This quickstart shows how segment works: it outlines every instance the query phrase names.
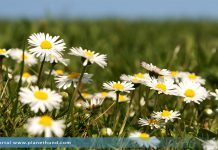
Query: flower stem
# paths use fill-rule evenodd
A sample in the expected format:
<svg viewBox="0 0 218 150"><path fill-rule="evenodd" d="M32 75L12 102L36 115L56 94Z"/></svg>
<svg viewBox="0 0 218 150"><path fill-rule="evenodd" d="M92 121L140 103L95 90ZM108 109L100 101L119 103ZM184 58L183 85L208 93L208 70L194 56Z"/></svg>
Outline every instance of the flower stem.
<svg viewBox="0 0 218 150"><path fill-rule="evenodd" d="M44 84L45 87L47 83L51 77L51 74L56 64L57 63L52 63L51 66L47 79ZM52 87L52 86L51 85L51 87Z"/></svg>
<svg viewBox="0 0 218 150"><path fill-rule="evenodd" d="M3 84L3 68L2 70L3 64L3 57L0 56L0 90L1 90L3 86L2 82Z"/></svg>
<svg viewBox="0 0 218 150"><path fill-rule="evenodd" d="M116 100L114 112L113 117L114 115L113 126L113 131L115 132L117 124L119 119L120 113L118 107L119 103L118 100L119 102L119 97L120 91L117 91L116 94Z"/></svg>
<svg viewBox="0 0 218 150"><path fill-rule="evenodd" d="M45 55L41 64L38 76L37 84L39 88L40 87L41 77L42 72L45 61L46 56Z"/></svg>
<svg viewBox="0 0 218 150"><path fill-rule="evenodd" d="M83 66L80 76L79 80L75 89L72 93L72 96L70 101L69 110L69 115L71 115L71 122L72 136L74 136L75 125L74 124L74 114L75 110L74 106L74 102L76 98L76 96L78 92L79 88L81 84L82 79L87 67L88 66Z"/></svg>
<svg viewBox="0 0 218 150"><path fill-rule="evenodd" d="M128 118L130 113L130 109L134 95L135 90L133 90L131 94L131 97L129 105L128 104L127 109L124 120L123 121L121 128L119 132L119 134L120 136L123 132Z"/></svg>

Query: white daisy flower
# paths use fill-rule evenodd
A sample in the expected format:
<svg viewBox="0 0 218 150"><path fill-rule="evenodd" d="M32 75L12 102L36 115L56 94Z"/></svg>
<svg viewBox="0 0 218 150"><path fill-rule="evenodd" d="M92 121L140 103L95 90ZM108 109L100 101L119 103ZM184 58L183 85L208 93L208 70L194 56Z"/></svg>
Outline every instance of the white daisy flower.
<svg viewBox="0 0 218 150"><path fill-rule="evenodd" d="M92 99L88 100L87 100L82 104L83 106L83 108L88 109L93 109L98 107L102 105L104 101L104 98L97 98L93 97Z"/></svg>
<svg viewBox="0 0 218 150"><path fill-rule="evenodd" d="M215 97L216 100L218 100L218 89L216 89L215 92L210 92L210 95Z"/></svg>
<svg viewBox="0 0 218 150"><path fill-rule="evenodd" d="M55 80L57 84L57 87L60 88L66 89L70 87L72 83L75 88L78 82L80 77L80 73L72 72L72 73L65 75L60 75L55 77ZM89 83L93 80L91 78L93 75L92 74L84 73L83 77L81 82L84 83Z"/></svg>
<svg viewBox="0 0 218 150"><path fill-rule="evenodd" d="M141 147L152 148L156 149L160 143L160 139L159 141L155 136L151 137L150 136L150 135L146 133L143 133L137 131L130 133L130 134L129 138L134 141Z"/></svg>
<svg viewBox="0 0 218 150"><path fill-rule="evenodd" d="M1 49L0 47L0 57L8 57L9 56L10 50L7 51L6 49Z"/></svg>
<svg viewBox="0 0 218 150"><path fill-rule="evenodd" d="M203 145L203 149L206 150L218 150L218 141L212 140L208 140L204 142Z"/></svg>
<svg viewBox="0 0 218 150"><path fill-rule="evenodd" d="M115 92L108 92L102 91L104 92L95 93L94 96L98 98L109 98L113 97L114 93Z"/></svg>
<svg viewBox="0 0 218 150"><path fill-rule="evenodd" d="M178 95L182 97L184 97L184 101L187 103L194 102L198 104L207 98L208 94L208 93L204 87L203 87L198 83L192 82L188 80L187 80L180 82L177 87Z"/></svg>
<svg viewBox="0 0 218 150"><path fill-rule="evenodd" d="M24 83L28 83L28 84L32 83L36 83L37 79L37 76L33 75L29 74L31 73L25 72L24 72L22 76L22 82ZM20 78L20 75L16 75L15 77L15 81L18 82L19 82Z"/></svg>
<svg viewBox="0 0 218 150"><path fill-rule="evenodd" d="M127 95L119 94L118 101L119 102L129 102L130 100L130 99ZM113 100L116 101L116 97L117 99L116 94L117 93L113 93L113 95L111 95Z"/></svg>
<svg viewBox="0 0 218 150"><path fill-rule="evenodd" d="M138 84L143 83L150 79L150 78L149 74L143 73L136 73L138 74L130 75L124 75L126 74L121 75L120 79L124 81L131 82L135 84Z"/></svg>
<svg viewBox="0 0 218 150"><path fill-rule="evenodd" d="M83 49L80 47L76 48L78 47L75 48L73 46L70 50L72 51L68 54L72 55L79 56L85 59L83 63L83 66L89 65L87 64L90 63L92 64L95 63L99 65L100 67L105 68L103 67L107 66L107 64L106 59L107 59L106 55L101 55L103 54L96 53L93 51L88 50L84 49Z"/></svg>
<svg viewBox="0 0 218 150"><path fill-rule="evenodd" d="M185 72L181 72L180 75L183 81L185 80L189 80L193 82L199 83L203 85L205 84L205 79L201 78L203 77L198 76L194 73Z"/></svg>
<svg viewBox="0 0 218 150"><path fill-rule="evenodd" d="M151 129L156 128L158 129L159 128L163 126L164 124L159 121L161 120L152 118L150 119L145 119L139 118L138 124L142 126L150 126Z"/></svg>
<svg viewBox="0 0 218 150"><path fill-rule="evenodd" d="M9 54L11 57L11 58L15 60L19 63L23 61L23 50L16 48L15 49L11 49ZM33 65L37 64L37 59L31 54L25 51L24 54L24 63L29 66L33 66Z"/></svg>
<svg viewBox="0 0 218 150"><path fill-rule="evenodd" d="M43 112L45 112L47 108L50 111L52 111L54 108L59 109L60 105L60 104L62 101L62 96L55 92L56 91L51 91L50 89L42 88L44 89L39 89L39 88L35 86L31 86L30 88L21 88L20 93L19 91L20 101L24 104L29 104L31 108L31 110L35 112L36 114L40 110Z"/></svg>
<svg viewBox="0 0 218 150"><path fill-rule="evenodd" d="M163 78L159 77L158 79L151 77L151 80L149 80L144 84L154 90L158 91L158 94L163 93L169 95L177 95L177 91L175 90L177 86L174 84L174 80L173 80L170 78Z"/></svg>
<svg viewBox="0 0 218 150"><path fill-rule="evenodd" d="M143 68L144 68L150 72L152 74L154 74L166 76L170 74L170 71L166 69L161 69L156 66L155 66L151 63L149 64L145 62L142 62L141 64Z"/></svg>
<svg viewBox="0 0 218 150"><path fill-rule="evenodd" d="M180 119L179 115L180 117L180 115L179 111L175 111L171 110L172 111L164 110L161 112L155 112L152 114L152 118L158 119L162 119L166 121L164 122L172 121L173 123L174 119L178 118L176 119Z"/></svg>
<svg viewBox="0 0 218 150"><path fill-rule="evenodd" d="M113 132L111 128L102 128L101 130L101 134L104 136L109 136L113 135Z"/></svg>
<svg viewBox="0 0 218 150"><path fill-rule="evenodd" d="M81 94L84 99L91 99L95 96L94 95L86 92L82 92Z"/></svg>
<svg viewBox="0 0 218 150"><path fill-rule="evenodd" d="M53 120L50 116L45 115L45 116L36 117L28 119L27 128L27 132L31 135L42 136L40 135L44 134L44 137L54 137L52 136L62 137L64 134L64 130L66 126L64 124L64 120L56 120L58 121Z"/></svg>
<svg viewBox="0 0 218 150"><path fill-rule="evenodd" d="M34 33L29 37L28 42L29 43L31 47L29 51L34 55L37 57L41 58L39 59L44 59L44 56L48 62L49 59L50 61L49 57L52 56L55 58L62 57L62 53L60 52L64 51L65 45L63 39L59 39L59 36L55 36L53 37L48 34L40 33Z"/></svg>
<svg viewBox="0 0 218 150"><path fill-rule="evenodd" d="M118 81L118 82L111 81L103 84L103 88L109 90L119 92L125 92L129 93L130 91L135 89L133 86L135 85L130 82L123 81L123 82Z"/></svg>

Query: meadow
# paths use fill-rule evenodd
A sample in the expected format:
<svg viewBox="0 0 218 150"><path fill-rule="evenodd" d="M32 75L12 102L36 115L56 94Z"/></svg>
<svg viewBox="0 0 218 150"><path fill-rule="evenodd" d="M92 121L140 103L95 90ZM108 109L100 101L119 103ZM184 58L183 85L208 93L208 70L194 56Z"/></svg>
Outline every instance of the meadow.
<svg viewBox="0 0 218 150"><path fill-rule="evenodd" d="M95 108L94 105L84 109L80 107L74 106L71 118L65 110L73 105L83 105L81 101L90 101L89 94L93 95L98 92L107 91L102 85L109 81L119 81L122 74L134 75L133 74L150 72L143 68L141 64L143 61L168 70L194 73L206 80L204 87L210 92L214 92L218 87L218 54L217 50L218 46L218 22L206 21L129 21L121 20L77 21L63 21L47 20L35 21L20 20L18 21L0 21L0 48L4 48L8 50L14 48L18 48L27 50L31 47L27 40L31 34L41 32L48 33L52 36L58 35L66 43L66 47L63 53L65 58L71 59L67 66L60 63L53 65L47 62L44 65L40 81L41 86L54 90L61 95L63 99L59 111L55 110L44 112L56 119L64 119L66 126L63 137L73 136L80 137L104 137L111 136L128 137L131 132L138 131L145 132L157 137L180 137L185 139L190 138L202 143L207 140L217 138L218 132L218 101L210 95L198 104L193 102L189 103L183 102L181 97L161 93L157 94L155 90L141 84L137 88L133 82L135 88L134 92L127 93L130 102L117 103L120 92L116 91L114 101L109 98L105 98L103 103ZM3 62L5 70L1 84L0 121L0 137L25 137L30 136L25 127L28 119L37 115L43 115L44 111L33 112L27 104L25 105L20 102L19 90L23 86L37 85L33 83L26 85L20 82L15 82L15 75L18 75L28 70L32 74L38 76L41 63L40 61L35 65L28 68L22 62L18 63L14 60L6 57ZM103 68L96 64L92 64L86 68L86 72L93 75L91 84L84 84L70 87L65 90L57 88L54 77L47 72L57 69L61 69L65 72L82 72L82 67L81 58L69 54L71 47L79 47L107 55L107 65ZM139 118L149 118L154 111L161 111L163 110L176 110L180 112L179 118L174 120L162 128L152 129L148 126L142 126L138 124ZM167 149L170 144L162 143L163 149ZM112 135L106 132L106 128L110 128L113 133ZM197 145L197 149L202 149L202 145ZM142 139L146 140L146 135L144 133ZM172 149L184 149L182 148L176 148L172 146ZM188 147L191 149L196 149L196 147ZM142 105L141 99L145 101ZM8 71L9 67L12 71ZM74 98L74 101L69 101Z"/></svg>

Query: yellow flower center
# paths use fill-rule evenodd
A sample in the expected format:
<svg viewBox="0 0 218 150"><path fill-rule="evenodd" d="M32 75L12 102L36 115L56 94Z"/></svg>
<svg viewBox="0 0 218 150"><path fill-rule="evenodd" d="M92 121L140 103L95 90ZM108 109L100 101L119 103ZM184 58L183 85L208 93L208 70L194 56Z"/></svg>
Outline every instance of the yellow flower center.
<svg viewBox="0 0 218 150"><path fill-rule="evenodd" d="M85 93L81 93L81 95L85 98L87 98L91 96L91 94L87 93L83 92Z"/></svg>
<svg viewBox="0 0 218 150"><path fill-rule="evenodd" d="M140 133L139 138L143 139L144 140L148 140L150 137L150 135L146 133Z"/></svg>
<svg viewBox="0 0 218 150"><path fill-rule="evenodd" d="M198 77L194 74L190 74L188 75L189 79L194 80Z"/></svg>
<svg viewBox="0 0 218 150"><path fill-rule="evenodd" d="M24 55L24 60L27 60L28 58L28 57L25 53ZM21 54L20 58L23 59L23 54Z"/></svg>
<svg viewBox="0 0 218 150"><path fill-rule="evenodd" d="M62 70L58 69L60 70L55 70L55 73L58 75L62 75L64 73L63 70Z"/></svg>
<svg viewBox="0 0 218 150"><path fill-rule="evenodd" d="M126 101L126 99L125 95L119 95L119 101L122 102Z"/></svg>
<svg viewBox="0 0 218 150"><path fill-rule="evenodd" d="M0 54L2 54L6 53L6 50L4 49L0 49Z"/></svg>
<svg viewBox="0 0 218 150"><path fill-rule="evenodd" d="M94 53L90 51L86 51L85 53L86 57L90 58L94 56Z"/></svg>
<svg viewBox="0 0 218 150"><path fill-rule="evenodd" d="M194 90L190 89L187 89L184 94L185 96L193 98L191 97L194 97L196 95Z"/></svg>
<svg viewBox="0 0 218 150"><path fill-rule="evenodd" d="M163 91L166 91L167 89L166 85L162 83L158 83L156 86L156 88L157 88Z"/></svg>
<svg viewBox="0 0 218 150"><path fill-rule="evenodd" d="M148 122L150 124L159 124L159 121L154 119L149 119Z"/></svg>
<svg viewBox="0 0 218 150"><path fill-rule="evenodd" d="M107 97L108 95L108 93L106 92L101 92L101 94L103 97Z"/></svg>
<svg viewBox="0 0 218 150"><path fill-rule="evenodd" d="M79 77L80 75L80 73L76 73L74 72L68 75L68 79L74 79Z"/></svg>
<svg viewBox="0 0 218 150"><path fill-rule="evenodd" d="M172 71L171 74L174 78L175 77L178 75L178 72L176 71Z"/></svg>
<svg viewBox="0 0 218 150"><path fill-rule="evenodd" d="M39 100L40 100L44 101L48 99L48 94L46 92L42 91L36 91L35 93L34 91L34 96Z"/></svg>
<svg viewBox="0 0 218 150"><path fill-rule="evenodd" d="M23 73L22 77L25 78L29 78L31 76L28 72L24 72L26 73Z"/></svg>
<svg viewBox="0 0 218 150"><path fill-rule="evenodd" d="M51 117L47 116L42 116L39 121L39 124L46 127L51 127L52 125L53 119Z"/></svg>
<svg viewBox="0 0 218 150"><path fill-rule="evenodd" d="M163 110L163 112L161 114L162 117L167 117L171 116L171 112L166 110Z"/></svg>
<svg viewBox="0 0 218 150"><path fill-rule="evenodd" d="M114 83L112 87L117 90L121 90L124 89L124 85L123 85L119 83L115 83L115 85Z"/></svg>
<svg viewBox="0 0 218 150"><path fill-rule="evenodd" d="M45 40L42 42L41 43L40 47L43 49L51 49L52 47L52 45L50 41L46 40Z"/></svg>
<svg viewBox="0 0 218 150"><path fill-rule="evenodd" d="M138 74L134 74L134 77L139 78L144 78L144 74L140 73L136 73Z"/></svg>

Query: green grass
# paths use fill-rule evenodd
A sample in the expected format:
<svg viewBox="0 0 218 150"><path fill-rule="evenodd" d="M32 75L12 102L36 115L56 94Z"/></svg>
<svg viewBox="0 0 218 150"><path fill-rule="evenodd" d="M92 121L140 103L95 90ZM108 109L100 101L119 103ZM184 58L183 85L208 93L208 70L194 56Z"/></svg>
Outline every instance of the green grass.
<svg viewBox="0 0 218 150"><path fill-rule="evenodd" d="M214 22L204 21L200 22L184 21L168 21L164 22L140 21L133 22L113 20L107 21L47 21L24 21L0 21L0 47L8 49L13 48L23 48L24 44L27 49L27 37L33 33L42 32L58 35L63 38L67 45L66 52L71 47L75 47L80 46L103 54L107 54L108 58L108 65L104 70L95 64L88 68L88 72L94 74L93 83L87 86L89 92L95 92L102 91L102 83L106 81L119 80L120 74L133 74L139 72L144 71L140 65L141 61L149 62L162 68L166 68L170 70L188 71L196 73L206 79L206 87L210 90L218 89L218 53L216 50L218 47L218 22ZM217 126L218 124L216 108L218 109L217 101L207 101L198 106L198 111L202 117L196 119L200 122L193 129L181 127L181 124L172 128L171 134L176 137L180 136L185 137L193 136L198 138L207 136L214 137L218 132ZM0 136L27 136L23 126L29 116L34 116L34 114L24 115L29 111L28 107L18 111L18 117L14 120L10 116L11 106L13 103L9 105L8 109L3 109L8 103L1 103L0 107L2 116L0 118L1 125L0 132ZM66 57L71 59L71 64L67 67L58 64L55 68L62 68L68 71L81 71L81 65L80 58L69 56L66 53ZM140 129L139 125L137 125L138 117L147 117L142 109L142 114L129 121L124 135L128 135L128 132L134 129ZM172 97L162 96L163 101L161 105L165 106L170 101L168 108L173 109L174 103ZM213 116L209 116L203 112L207 108L212 108L215 114ZM92 126L88 134L90 137L97 132L95 127ZM112 125L102 119L99 124L103 127ZM14 100L17 95L8 93L7 99ZM187 117L192 113L191 106L185 112ZM175 55L175 47L180 46L180 51ZM209 123L209 128L205 129L204 125L205 121ZM177 128L187 130L183 132L177 132ZM76 125L86 125L84 121ZM11 82L12 88L18 85ZM125 113L125 106L121 106L123 111ZM37 72L37 66L33 69ZM9 67L14 64L7 64ZM80 113L84 116L84 111ZM16 73L19 74L19 68ZM77 134L80 136L80 130ZM151 106L150 110L154 110Z"/></svg>

